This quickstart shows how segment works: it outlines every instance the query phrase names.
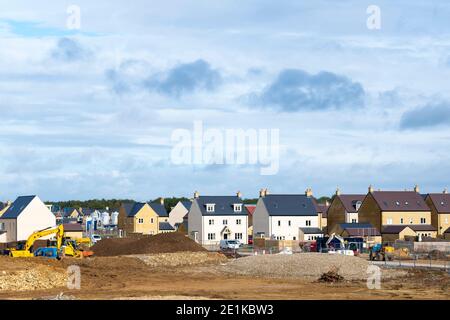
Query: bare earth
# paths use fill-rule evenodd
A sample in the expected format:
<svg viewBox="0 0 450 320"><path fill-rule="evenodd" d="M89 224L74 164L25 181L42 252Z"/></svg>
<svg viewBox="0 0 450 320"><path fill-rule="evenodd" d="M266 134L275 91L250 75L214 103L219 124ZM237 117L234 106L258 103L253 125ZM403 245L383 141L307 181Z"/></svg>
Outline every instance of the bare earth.
<svg viewBox="0 0 450 320"><path fill-rule="evenodd" d="M258 265L260 261L254 258L238 261L228 260L219 254L211 253L188 253L187 252L157 255L106 257L97 257L80 260L67 258L61 261L38 258L23 259L4 257L0 257L0 299L48 299L63 294L66 298L75 299L249 299L406 299L450 299L450 275L442 271L401 271L383 270L381 290L369 290L366 285L366 281L362 279L348 279L338 283L320 283L312 276L314 271L308 271L309 277L297 275L278 273L267 274L259 265L257 271L251 271L251 265ZM61 285L61 279L66 279L66 267L76 264L81 267L81 290L70 290ZM292 264L294 258L274 257ZM18 279L24 279L19 287L10 284ZM351 260L356 265L367 263L365 261ZM264 263L270 266L270 258L264 257ZM261 269L259 276L254 273ZM249 269L243 271L247 264ZM349 274L347 269L343 274ZM25 279L25 274L31 274ZM317 272L324 271L319 268Z"/></svg>

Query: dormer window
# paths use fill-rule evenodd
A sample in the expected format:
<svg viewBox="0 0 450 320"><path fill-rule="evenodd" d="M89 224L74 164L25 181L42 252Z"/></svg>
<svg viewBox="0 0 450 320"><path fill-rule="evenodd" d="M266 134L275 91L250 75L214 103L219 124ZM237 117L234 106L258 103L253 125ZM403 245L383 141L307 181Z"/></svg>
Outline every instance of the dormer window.
<svg viewBox="0 0 450 320"><path fill-rule="evenodd" d="M242 212L242 204L235 204L233 205L234 207L234 212Z"/></svg>
<svg viewBox="0 0 450 320"><path fill-rule="evenodd" d="M357 201L355 207L356 211L359 211L360 206L361 208L362 202L361 201Z"/></svg>
<svg viewBox="0 0 450 320"><path fill-rule="evenodd" d="M215 204L206 204L206 211L209 212L214 212L215 210Z"/></svg>

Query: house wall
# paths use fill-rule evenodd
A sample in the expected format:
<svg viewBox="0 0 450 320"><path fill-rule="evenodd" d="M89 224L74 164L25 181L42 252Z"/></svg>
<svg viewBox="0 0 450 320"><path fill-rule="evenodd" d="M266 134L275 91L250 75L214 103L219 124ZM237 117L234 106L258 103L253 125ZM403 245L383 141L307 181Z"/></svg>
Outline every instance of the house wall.
<svg viewBox="0 0 450 320"><path fill-rule="evenodd" d="M345 212L345 222L348 223L358 223L358 213L356 212ZM354 218L357 221L353 222Z"/></svg>
<svg viewBox="0 0 450 320"><path fill-rule="evenodd" d="M183 222L183 218L188 212L188 211L181 202L178 202L174 208L170 211L169 216L169 220L168 220L171 225L174 226L178 223L182 223Z"/></svg>
<svg viewBox="0 0 450 320"><path fill-rule="evenodd" d="M269 215L265 206L263 202L262 198L259 198L255 209L253 215L253 239L256 239L259 235L260 234L264 234L265 239L266 238L270 238L270 234Z"/></svg>
<svg viewBox="0 0 450 320"><path fill-rule="evenodd" d="M358 219L359 223L369 223L373 225L377 230L381 231L381 211L371 193L369 193L365 198L360 207L358 213Z"/></svg>
<svg viewBox="0 0 450 320"><path fill-rule="evenodd" d="M438 213L438 212L433 202L430 197L431 196L427 196L425 200L427 204L430 207L431 211L431 224L435 227L437 228L437 235L441 237L443 237L443 233L447 230L446 229L450 227L450 213Z"/></svg>
<svg viewBox="0 0 450 320"><path fill-rule="evenodd" d="M191 206L188 216L188 234L191 239L195 240L200 243L202 243L203 239L203 234L202 215L200 209L200 208L196 199L195 198ZM194 239L194 233L198 234L197 235L197 239Z"/></svg>
<svg viewBox="0 0 450 320"><path fill-rule="evenodd" d="M336 225L340 224L345 222L345 209L341 201L337 195L333 200L328 210L328 219L327 217L328 230L330 230L334 229Z"/></svg>
<svg viewBox="0 0 450 320"><path fill-rule="evenodd" d="M421 212L393 212L389 211L389 212L384 211L381 215L382 217L382 225L384 226L388 225L388 219L393 219L391 224L395 225L399 225L403 224L405 225L412 224L431 224L431 211ZM426 223L421 223L421 218L426 218ZM400 222L403 217L403 223Z"/></svg>
<svg viewBox="0 0 450 320"><path fill-rule="evenodd" d="M83 232L81 231L66 231L65 232L64 231L65 237L69 237L71 239L78 239L83 238Z"/></svg>
<svg viewBox="0 0 450 320"><path fill-rule="evenodd" d="M141 209L135 216L133 220L134 228L134 232L139 233L152 235L158 233L159 229L159 218L155 211L146 203ZM143 219L143 223L139 223L139 219Z"/></svg>
<svg viewBox="0 0 450 320"><path fill-rule="evenodd" d="M34 232L47 228L56 226L56 217L38 197L35 197L17 218L17 239L13 241L20 241L27 240L30 235ZM51 234L50 236L41 238L41 240L52 238Z"/></svg>
<svg viewBox="0 0 450 320"><path fill-rule="evenodd" d="M226 215L222 216L217 215L211 216L213 215L202 216L203 226L203 232L201 244L206 245L215 245L219 243L223 238L221 233L226 226L230 229L231 233L228 238L230 240L236 239L236 233L241 233L243 238L238 240L246 245L248 242L248 215L245 214L241 215ZM215 240L208 240L208 236L209 232L215 234ZM237 220L241 220L241 224L237 224ZM214 222L211 226L209 223L210 220ZM228 224L224 224L224 220L226 220Z"/></svg>
<svg viewBox="0 0 450 320"><path fill-rule="evenodd" d="M304 227L312 227L319 228L319 219L318 215L314 216L270 216L269 221L271 233L270 233L269 237L273 237L280 240L298 240L299 232L299 228ZM311 221L311 225L307 225L305 221Z"/></svg>
<svg viewBox="0 0 450 320"><path fill-rule="evenodd" d="M6 243L15 242L17 238L16 231L17 233L17 224L15 219L0 219L0 225L1 223L4 227L5 232L0 233L0 243Z"/></svg>

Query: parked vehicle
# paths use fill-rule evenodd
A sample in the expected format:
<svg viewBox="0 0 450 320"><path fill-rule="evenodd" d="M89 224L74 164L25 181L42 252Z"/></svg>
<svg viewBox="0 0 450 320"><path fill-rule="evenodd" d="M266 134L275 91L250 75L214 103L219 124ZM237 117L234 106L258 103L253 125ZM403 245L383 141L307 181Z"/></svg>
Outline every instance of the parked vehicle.
<svg viewBox="0 0 450 320"><path fill-rule="evenodd" d="M102 238L100 235L93 234L91 237L92 244L94 244L99 241L103 239Z"/></svg>
<svg viewBox="0 0 450 320"><path fill-rule="evenodd" d="M223 250L227 250L231 249L235 250L239 249L242 244L238 241L240 240L221 240L220 243L220 249Z"/></svg>

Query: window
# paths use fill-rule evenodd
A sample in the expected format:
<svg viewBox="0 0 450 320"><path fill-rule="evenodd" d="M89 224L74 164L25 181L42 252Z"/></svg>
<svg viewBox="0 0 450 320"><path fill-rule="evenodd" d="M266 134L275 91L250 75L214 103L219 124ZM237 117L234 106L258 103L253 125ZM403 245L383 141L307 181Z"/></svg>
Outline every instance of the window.
<svg viewBox="0 0 450 320"><path fill-rule="evenodd" d="M208 240L215 240L215 233L208 233Z"/></svg>
<svg viewBox="0 0 450 320"><path fill-rule="evenodd" d="M357 223L357 219L353 218L351 222L352 223Z"/></svg>
<svg viewBox="0 0 450 320"><path fill-rule="evenodd" d="M215 204L206 204L206 211L209 212L214 212L215 210Z"/></svg>
<svg viewBox="0 0 450 320"><path fill-rule="evenodd" d="M228 224L227 220L223 220L223 225L227 225Z"/></svg>
<svg viewBox="0 0 450 320"><path fill-rule="evenodd" d="M237 225L241 225L241 221L242 223L241 219L237 219L236 222Z"/></svg>
<svg viewBox="0 0 450 320"><path fill-rule="evenodd" d="M311 220L306 220L306 226L311 226Z"/></svg>
<svg viewBox="0 0 450 320"><path fill-rule="evenodd" d="M236 233L235 236L236 241L237 240L241 240L243 236L242 233Z"/></svg>
<svg viewBox="0 0 450 320"><path fill-rule="evenodd" d="M291 226L291 221L289 220L288 222L288 226Z"/></svg>
<svg viewBox="0 0 450 320"><path fill-rule="evenodd" d="M281 226L281 222L282 221L278 220L278 226Z"/></svg>
<svg viewBox="0 0 450 320"><path fill-rule="evenodd" d="M420 220L421 224L425 224L426 222L426 218L421 218Z"/></svg>
<svg viewBox="0 0 450 320"><path fill-rule="evenodd" d="M242 210L242 204L234 204L234 212L241 212Z"/></svg>
<svg viewBox="0 0 450 320"><path fill-rule="evenodd" d="M391 218L387 218L387 224L390 225L393 223L393 219Z"/></svg>
<svg viewBox="0 0 450 320"><path fill-rule="evenodd" d="M154 219L152 217L151 219L151 223L153 224L154 223Z"/></svg>
<svg viewBox="0 0 450 320"><path fill-rule="evenodd" d="M139 218L138 221L139 224L143 224L144 223L144 219L143 218Z"/></svg>
<svg viewBox="0 0 450 320"><path fill-rule="evenodd" d="M209 225L214 225L214 220L212 219L209 220Z"/></svg>
<svg viewBox="0 0 450 320"><path fill-rule="evenodd" d="M295 235L293 238L294 242L296 239Z"/></svg>
<svg viewBox="0 0 450 320"><path fill-rule="evenodd" d="M400 224L403 224L404 223L404 219L402 218L400 218Z"/></svg>

